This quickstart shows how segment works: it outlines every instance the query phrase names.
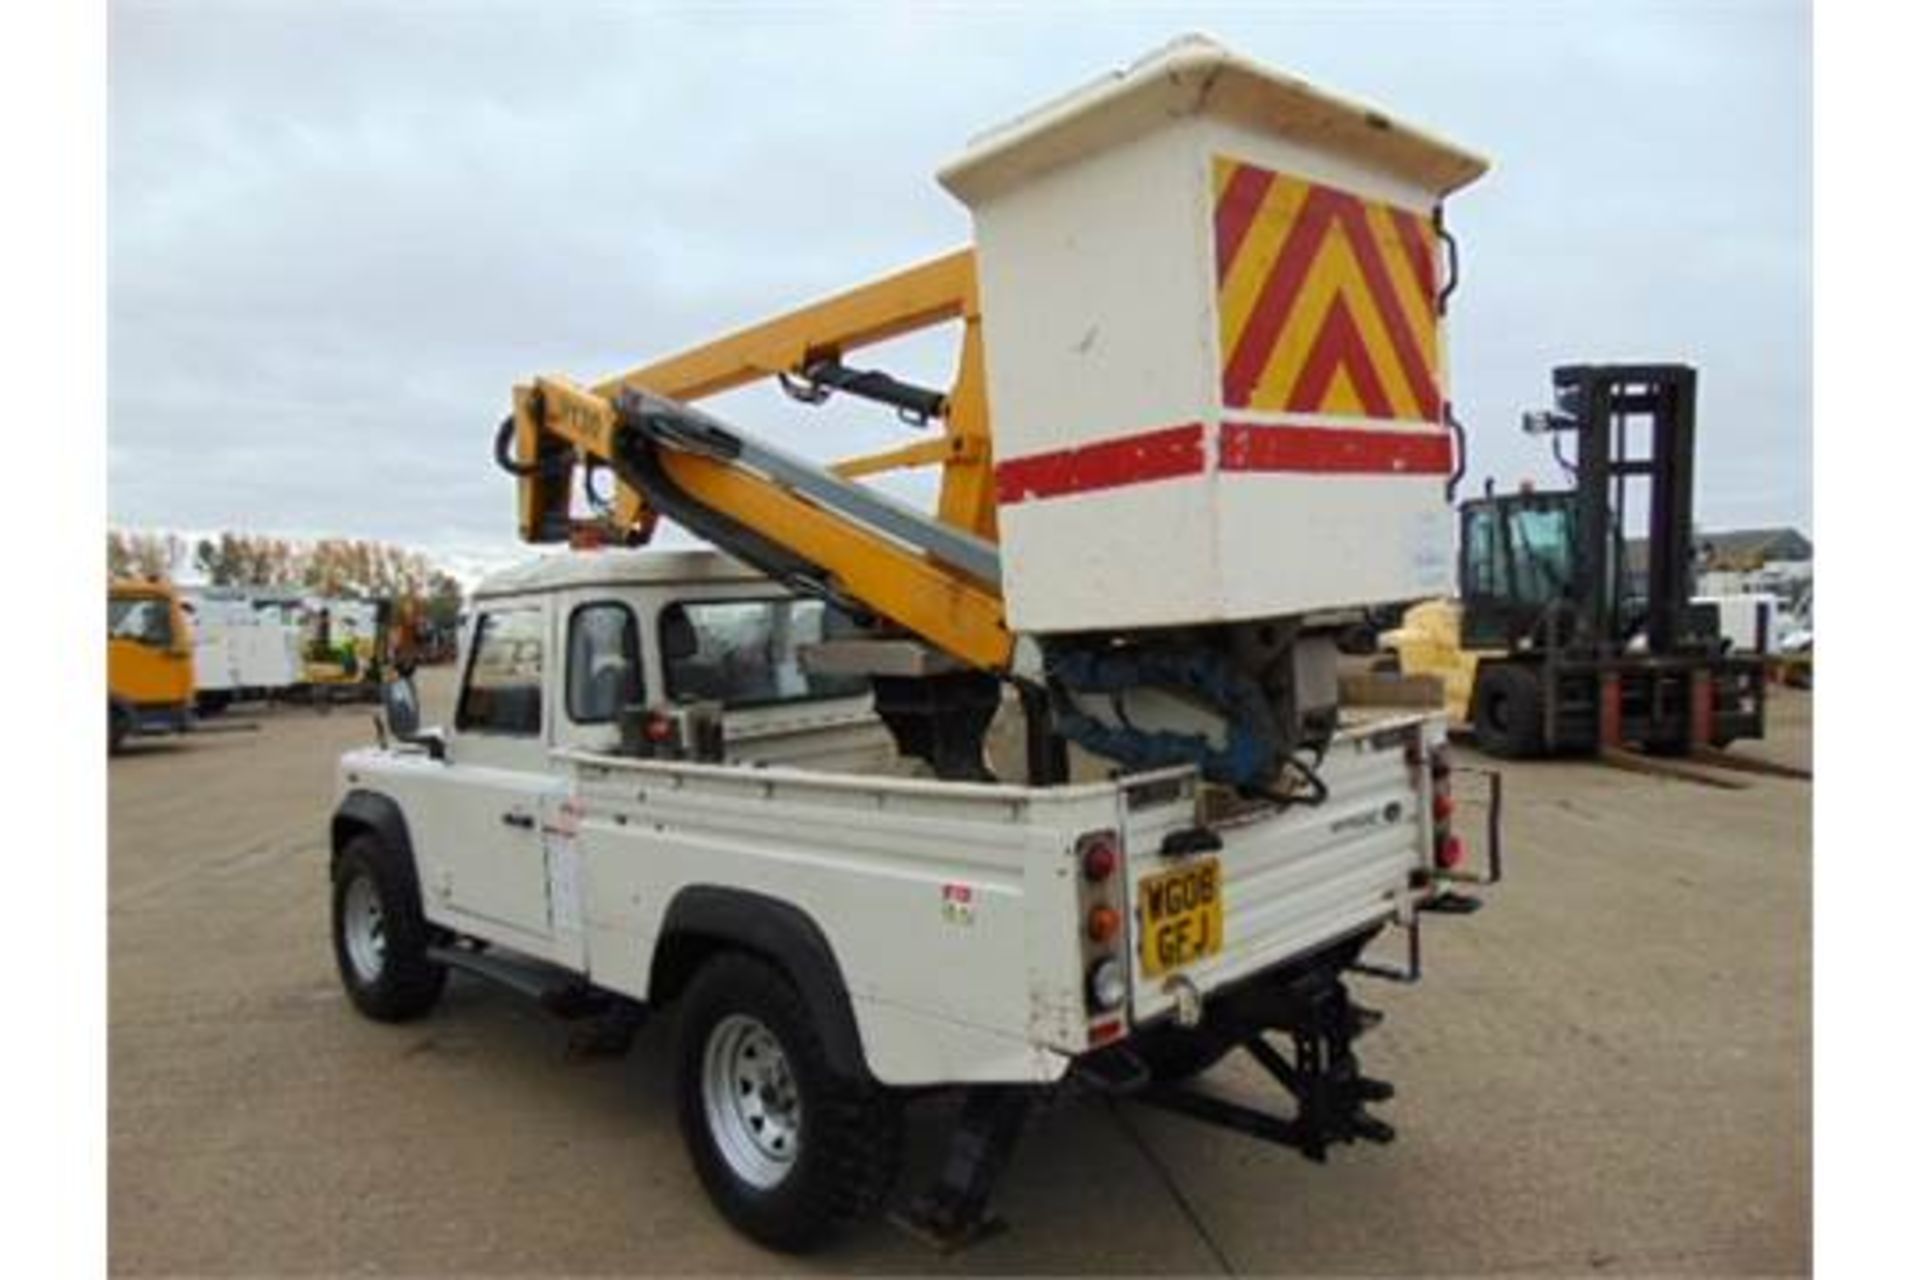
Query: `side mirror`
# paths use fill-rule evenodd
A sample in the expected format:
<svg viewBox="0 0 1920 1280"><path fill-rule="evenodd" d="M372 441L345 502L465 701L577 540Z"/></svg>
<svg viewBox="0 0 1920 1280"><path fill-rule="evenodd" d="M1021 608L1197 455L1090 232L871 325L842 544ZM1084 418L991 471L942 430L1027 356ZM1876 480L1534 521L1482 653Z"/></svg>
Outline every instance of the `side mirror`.
<svg viewBox="0 0 1920 1280"><path fill-rule="evenodd" d="M396 739L406 743L418 735L420 714L417 691L410 677L403 675L385 682L382 689L383 706L387 727Z"/></svg>
<svg viewBox="0 0 1920 1280"><path fill-rule="evenodd" d="M420 715L417 690L410 676L400 676L384 682L382 694L386 726L396 741L404 744L423 748L432 759L440 762L446 758L446 742L438 731L422 732L419 725Z"/></svg>

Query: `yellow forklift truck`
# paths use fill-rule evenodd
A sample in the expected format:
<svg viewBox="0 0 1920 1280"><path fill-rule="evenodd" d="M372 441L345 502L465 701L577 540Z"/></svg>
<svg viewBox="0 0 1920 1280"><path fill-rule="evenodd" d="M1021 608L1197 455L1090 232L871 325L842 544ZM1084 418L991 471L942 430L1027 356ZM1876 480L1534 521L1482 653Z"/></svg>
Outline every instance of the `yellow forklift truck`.
<svg viewBox="0 0 1920 1280"><path fill-rule="evenodd" d="M393 602L383 597L371 601L341 600L323 602L309 615L302 678L312 703L323 710L341 702L375 702L393 663Z"/></svg>
<svg viewBox="0 0 1920 1280"><path fill-rule="evenodd" d="M1764 735L1763 659L1727 653L1711 610L1692 605L1693 563L1691 542L1696 370L1680 364L1562 366L1553 370L1555 409L1526 415L1525 430L1552 440L1555 456L1574 479L1572 489L1492 494L1460 505L1459 598L1417 605L1383 641L1404 674L1440 678L1455 726L1470 727L1481 749L1507 759L1628 747L1673 756ZM1647 545L1644 583L1635 581L1626 557L1630 484L1644 480ZM1559 441L1571 436L1578 453L1566 459ZM1650 452L1636 455L1632 446L1643 439Z"/></svg>
<svg viewBox="0 0 1920 1280"><path fill-rule="evenodd" d="M181 732L189 727L195 690L192 633L178 594L170 584L137 580L115 580L108 585L108 739L110 752L118 753L128 736Z"/></svg>

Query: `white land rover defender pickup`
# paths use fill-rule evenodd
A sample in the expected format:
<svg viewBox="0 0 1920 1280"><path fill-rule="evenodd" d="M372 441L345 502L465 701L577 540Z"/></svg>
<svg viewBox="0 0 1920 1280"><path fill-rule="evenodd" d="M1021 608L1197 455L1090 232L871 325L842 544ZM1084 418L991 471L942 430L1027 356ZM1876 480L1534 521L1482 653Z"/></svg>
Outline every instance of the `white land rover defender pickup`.
<svg viewBox="0 0 1920 1280"><path fill-rule="evenodd" d="M463 640L452 726L422 730L409 681L390 684L383 745L343 757L331 836L333 938L340 976L355 1006L372 1018L397 1022L428 1014L454 968L519 986L559 1014L594 1017L615 1046L646 1010L676 1009L679 1114L694 1166L722 1214L754 1239L787 1250L815 1245L835 1224L887 1205L897 1168L903 1100L935 1086L968 1090L943 1174L896 1216L945 1246L977 1236L1030 1099L1063 1085L1122 1092L1322 1157L1329 1143L1393 1136L1366 1108L1392 1091L1358 1072L1351 1040L1377 1018L1348 999L1342 975L1355 967L1410 978L1418 969L1364 966L1360 952L1390 927L1415 941L1421 911L1467 911L1451 786L1441 711L1346 708L1323 751L1313 803L1236 796L1188 766L1122 773L1088 756L1055 785L1031 785L1019 731L993 733L983 781L942 781L898 750L861 678L819 674L809 652L842 630L842 616L715 552L606 551L550 557L492 578L477 591ZM1181 1087L1236 1047L1260 1060L1297 1103L1286 1118ZM1497 777L1488 848L1497 874Z"/></svg>

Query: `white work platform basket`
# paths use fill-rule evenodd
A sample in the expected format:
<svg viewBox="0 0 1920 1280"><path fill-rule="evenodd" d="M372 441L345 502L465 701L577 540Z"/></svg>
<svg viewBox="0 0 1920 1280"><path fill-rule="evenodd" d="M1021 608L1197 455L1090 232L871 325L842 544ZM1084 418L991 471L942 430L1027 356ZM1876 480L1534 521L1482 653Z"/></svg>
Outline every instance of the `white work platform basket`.
<svg viewBox="0 0 1920 1280"><path fill-rule="evenodd" d="M938 176L974 215L1005 587L1011 626L1030 634L1234 621L1417 598L1450 590L1452 542L1445 486L1456 456L1447 423L1438 212L1442 198L1485 172L1483 159L1194 38L983 135Z"/></svg>

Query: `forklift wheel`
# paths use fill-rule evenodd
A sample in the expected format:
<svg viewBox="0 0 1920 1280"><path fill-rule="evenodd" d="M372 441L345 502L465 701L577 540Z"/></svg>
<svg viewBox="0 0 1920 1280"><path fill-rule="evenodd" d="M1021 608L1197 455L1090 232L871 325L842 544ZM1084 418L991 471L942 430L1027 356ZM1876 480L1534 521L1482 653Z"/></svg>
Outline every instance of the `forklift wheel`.
<svg viewBox="0 0 1920 1280"><path fill-rule="evenodd" d="M1543 753L1543 724L1541 690L1537 674L1526 667L1503 663L1483 668L1477 681L1473 718L1476 745L1490 755L1510 759L1532 758Z"/></svg>

